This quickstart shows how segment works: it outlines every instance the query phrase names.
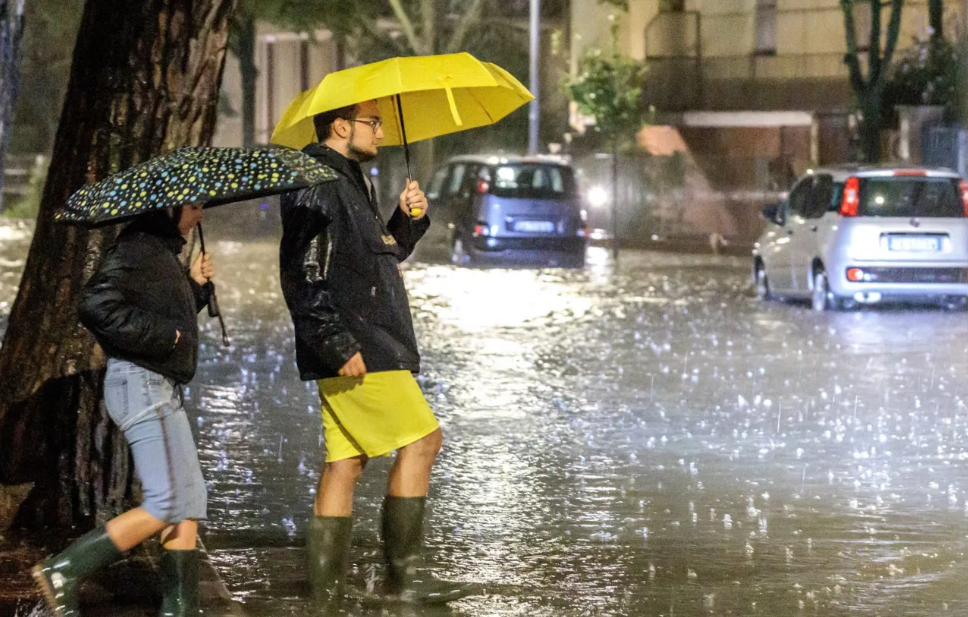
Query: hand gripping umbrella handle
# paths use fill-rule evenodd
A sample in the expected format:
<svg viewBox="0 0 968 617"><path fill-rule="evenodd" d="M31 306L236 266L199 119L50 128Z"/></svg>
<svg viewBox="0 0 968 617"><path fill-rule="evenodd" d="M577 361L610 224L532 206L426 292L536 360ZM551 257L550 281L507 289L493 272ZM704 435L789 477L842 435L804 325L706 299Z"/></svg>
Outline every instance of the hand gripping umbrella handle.
<svg viewBox="0 0 968 617"><path fill-rule="evenodd" d="M231 343L227 335L227 331L224 320L221 313L217 297L214 283L209 279L207 284L209 288L210 293L208 305L208 312L210 317L217 317L221 328L223 346L229 347ZM202 254L206 253L203 230L201 224L197 226L200 246Z"/></svg>

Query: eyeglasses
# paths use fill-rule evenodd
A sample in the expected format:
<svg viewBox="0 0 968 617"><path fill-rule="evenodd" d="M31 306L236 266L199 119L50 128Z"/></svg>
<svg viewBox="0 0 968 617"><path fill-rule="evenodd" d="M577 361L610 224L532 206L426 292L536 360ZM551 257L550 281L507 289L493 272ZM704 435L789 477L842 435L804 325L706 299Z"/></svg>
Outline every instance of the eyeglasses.
<svg viewBox="0 0 968 617"><path fill-rule="evenodd" d="M351 121L367 124L375 131L379 130L382 125L382 119L377 118L373 119L357 119L355 118Z"/></svg>

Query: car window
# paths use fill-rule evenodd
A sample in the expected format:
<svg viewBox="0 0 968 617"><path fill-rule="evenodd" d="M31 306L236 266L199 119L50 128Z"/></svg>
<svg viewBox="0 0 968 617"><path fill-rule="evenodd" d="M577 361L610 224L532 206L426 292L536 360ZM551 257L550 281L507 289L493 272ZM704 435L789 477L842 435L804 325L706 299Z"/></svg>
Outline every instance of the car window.
<svg viewBox="0 0 968 617"><path fill-rule="evenodd" d="M428 199L435 199L439 198L449 171L449 167L445 166L436 172L431 181L427 195Z"/></svg>
<svg viewBox="0 0 968 617"><path fill-rule="evenodd" d="M460 192L463 197L470 197L476 190L479 171L480 173L480 165L471 165L466 168L462 185Z"/></svg>
<svg viewBox="0 0 968 617"><path fill-rule="evenodd" d="M889 177L866 178L861 182L859 216L892 217L949 218L965 218L965 209L960 192L957 179L901 176Z"/></svg>
<svg viewBox="0 0 968 617"><path fill-rule="evenodd" d="M842 205L843 194L845 183L839 182L834 182L830 201L828 207L828 212L839 212Z"/></svg>
<svg viewBox="0 0 968 617"><path fill-rule="evenodd" d="M553 199L576 195L574 176L570 168L555 165L539 164L508 164L499 166L495 172L495 178L491 187L491 192L501 197L516 198Z"/></svg>
<svg viewBox="0 0 968 617"><path fill-rule="evenodd" d="M802 179L791 192L789 198L789 206L788 210L789 214L803 217L807 216L809 208L809 199L813 184L813 176Z"/></svg>
<svg viewBox="0 0 968 617"><path fill-rule="evenodd" d="M834 185L832 177L828 174L816 174L814 178L805 214L805 218L812 219L820 218L827 212L832 199L831 195L834 191Z"/></svg>
<svg viewBox="0 0 968 617"><path fill-rule="evenodd" d="M450 179L448 186L447 195L452 196L458 194L460 191L466 170L466 164L457 164L452 167Z"/></svg>

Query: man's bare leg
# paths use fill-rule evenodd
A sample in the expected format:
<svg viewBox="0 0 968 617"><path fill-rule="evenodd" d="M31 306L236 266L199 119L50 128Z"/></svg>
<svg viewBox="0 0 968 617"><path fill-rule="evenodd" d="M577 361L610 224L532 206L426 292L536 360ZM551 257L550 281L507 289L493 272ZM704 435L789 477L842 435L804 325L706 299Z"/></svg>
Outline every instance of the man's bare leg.
<svg viewBox="0 0 968 617"><path fill-rule="evenodd" d="M362 456L328 463L324 467L317 491L314 507L315 516L346 517L351 516L355 486L366 463L366 457Z"/></svg>
<svg viewBox="0 0 968 617"><path fill-rule="evenodd" d="M429 491L430 476L436 457L442 446L442 431L438 429L423 438L400 449L389 475L387 494L396 497L426 497Z"/></svg>

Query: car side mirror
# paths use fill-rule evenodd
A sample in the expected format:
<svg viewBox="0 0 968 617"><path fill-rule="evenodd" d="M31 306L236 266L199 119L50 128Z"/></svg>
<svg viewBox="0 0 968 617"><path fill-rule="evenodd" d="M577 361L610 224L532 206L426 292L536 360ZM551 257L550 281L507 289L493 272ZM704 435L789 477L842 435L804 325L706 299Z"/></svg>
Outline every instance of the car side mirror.
<svg viewBox="0 0 968 617"><path fill-rule="evenodd" d="M762 214L763 218L776 224L781 226L784 224L783 215L783 202L779 203L776 203L765 206L762 210Z"/></svg>

